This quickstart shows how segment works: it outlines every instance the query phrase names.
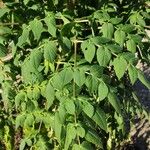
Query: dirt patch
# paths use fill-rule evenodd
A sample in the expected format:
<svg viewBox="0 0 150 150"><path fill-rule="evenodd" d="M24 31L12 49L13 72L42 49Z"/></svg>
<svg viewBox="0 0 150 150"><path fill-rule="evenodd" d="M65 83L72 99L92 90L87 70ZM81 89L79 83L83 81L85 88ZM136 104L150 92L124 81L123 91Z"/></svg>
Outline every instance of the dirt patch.
<svg viewBox="0 0 150 150"><path fill-rule="evenodd" d="M140 118L138 115L137 118L135 120L135 124L131 129L131 131L132 141L135 146L137 150L150 150L150 120L148 120L145 118ZM142 106L149 112L150 112L150 90L145 87L140 81L137 81L134 87L135 90ZM147 79L150 81L150 67L146 66L145 65L142 69Z"/></svg>

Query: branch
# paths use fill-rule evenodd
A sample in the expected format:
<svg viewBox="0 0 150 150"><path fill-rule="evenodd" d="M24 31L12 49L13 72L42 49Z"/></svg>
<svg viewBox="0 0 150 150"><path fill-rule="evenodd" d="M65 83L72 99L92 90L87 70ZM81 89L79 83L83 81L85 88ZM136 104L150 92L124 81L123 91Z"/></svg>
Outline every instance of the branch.
<svg viewBox="0 0 150 150"><path fill-rule="evenodd" d="M0 58L0 61L5 62L6 62L12 59L13 57L12 53L9 53L7 56Z"/></svg>
<svg viewBox="0 0 150 150"><path fill-rule="evenodd" d="M0 23L0 26L8 26L11 25L9 26L14 25L19 25L19 23Z"/></svg>
<svg viewBox="0 0 150 150"><path fill-rule="evenodd" d="M0 94L4 93L3 92L2 88L1 90L0 88Z"/></svg>

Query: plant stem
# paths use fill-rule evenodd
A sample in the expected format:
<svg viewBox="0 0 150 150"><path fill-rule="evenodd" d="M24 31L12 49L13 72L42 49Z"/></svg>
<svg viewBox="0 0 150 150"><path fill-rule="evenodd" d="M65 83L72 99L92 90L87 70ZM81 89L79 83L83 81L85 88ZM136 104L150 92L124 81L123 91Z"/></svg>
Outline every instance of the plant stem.
<svg viewBox="0 0 150 150"><path fill-rule="evenodd" d="M77 57L76 59L77 55L77 42L78 41L74 40L74 68L78 67L77 66ZM76 87L74 79L73 82L73 97L76 97Z"/></svg>
<svg viewBox="0 0 150 150"><path fill-rule="evenodd" d="M19 23L0 23L0 26L10 26L15 25L19 25Z"/></svg>

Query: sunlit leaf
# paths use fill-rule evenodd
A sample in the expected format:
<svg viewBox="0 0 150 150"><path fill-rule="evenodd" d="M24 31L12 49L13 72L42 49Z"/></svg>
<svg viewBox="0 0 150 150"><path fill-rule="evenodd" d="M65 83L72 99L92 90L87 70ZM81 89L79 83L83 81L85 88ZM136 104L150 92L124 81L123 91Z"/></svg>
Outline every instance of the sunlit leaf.
<svg viewBox="0 0 150 150"><path fill-rule="evenodd" d="M55 17L53 13L52 13L48 14L48 15L44 20L46 24L48 27L48 32L54 37L56 37L56 26Z"/></svg>
<svg viewBox="0 0 150 150"><path fill-rule="evenodd" d="M53 63L56 57L57 48L55 43L51 41L50 41L46 43L45 42L44 49L44 58L50 62L51 63Z"/></svg>
<svg viewBox="0 0 150 150"><path fill-rule="evenodd" d="M108 93L108 87L107 86L104 82L100 82L99 86L98 87L98 94L99 100L102 100L106 98Z"/></svg>
<svg viewBox="0 0 150 150"><path fill-rule="evenodd" d="M108 49L103 47L99 47L97 50L97 60L100 66L102 66L106 67L108 64L111 58L111 54L109 50Z"/></svg>
<svg viewBox="0 0 150 150"><path fill-rule="evenodd" d="M122 78L125 72L127 67L127 63L125 59L122 57L117 57L114 61L113 63L115 72L119 80Z"/></svg>
<svg viewBox="0 0 150 150"><path fill-rule="evenodd" d="M73 139L75 139L76 135L76 130L74 125L70 123L70 124L67 125L66 135L65 144L64 150L68 150L69 147Z"/></svg>
<svg viewBox="0 0 150 150"><path fill-rule="evenodd" d="M34 38L38 41L40 38L41 34L43 31L43 25L40 20L39 20L35 18L34 20L29 23L32 31L34 35Z"/></svg>

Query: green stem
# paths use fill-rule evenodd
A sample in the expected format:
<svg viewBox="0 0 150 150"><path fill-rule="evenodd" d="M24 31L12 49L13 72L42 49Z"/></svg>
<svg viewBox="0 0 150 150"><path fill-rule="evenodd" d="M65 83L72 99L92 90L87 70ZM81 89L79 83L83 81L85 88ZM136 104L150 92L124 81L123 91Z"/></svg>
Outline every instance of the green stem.
<svg viewBox="0 0 150 150"><path fill-rule="evenodd" d="M77 57L76 59L77 55L77 43L75 39L74 42L74 68L78 67L77 66ZM75 81L73 81L73 96L75 99L76 95L76 88Z"/></svg>

